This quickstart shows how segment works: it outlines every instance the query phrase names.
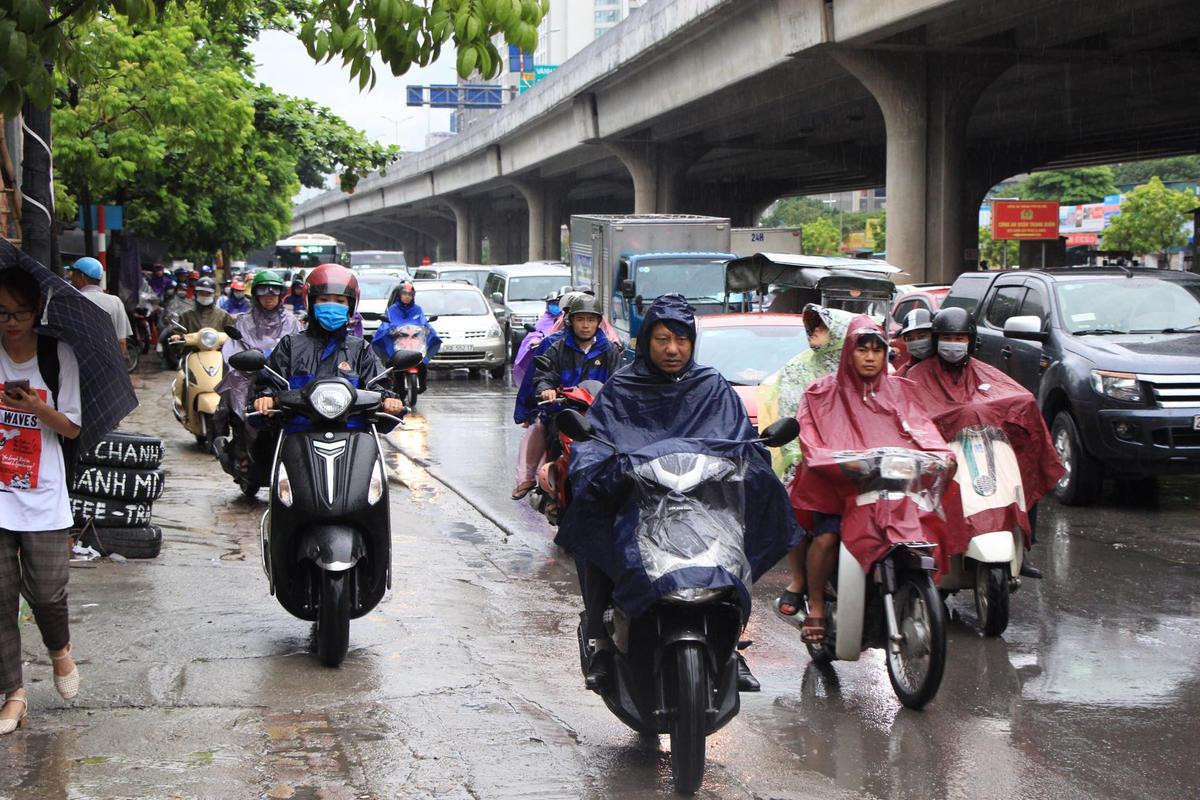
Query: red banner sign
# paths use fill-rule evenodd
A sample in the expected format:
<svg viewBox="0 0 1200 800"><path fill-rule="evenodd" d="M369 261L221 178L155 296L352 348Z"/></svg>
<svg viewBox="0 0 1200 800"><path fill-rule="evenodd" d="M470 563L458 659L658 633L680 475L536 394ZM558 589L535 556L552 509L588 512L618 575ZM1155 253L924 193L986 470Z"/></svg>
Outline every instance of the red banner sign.
<svg viewBox="0 0 1200 800"><path fill-rule="evenodd" d="M1056 240L1059 235L1059 203L1055 201L994 201L992 209L992 238L996 240Z"/></svg>

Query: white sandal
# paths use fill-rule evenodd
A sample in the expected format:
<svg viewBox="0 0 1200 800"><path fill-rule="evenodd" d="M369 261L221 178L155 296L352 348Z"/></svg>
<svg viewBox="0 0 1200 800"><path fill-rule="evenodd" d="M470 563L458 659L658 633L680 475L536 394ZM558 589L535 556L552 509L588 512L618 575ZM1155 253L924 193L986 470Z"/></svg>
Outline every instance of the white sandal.
<svg viewBox="0 0 1200 800"><path fill-rule="evenodd" d="M25 697L11 696L6 696L5 703L10 702L18 702L22 704L23 710L19 717L12 719L0 719L0 736L11 734L19 728L23 728L27 723L28 704Z"/></svg>
<svg viewBox="0 0 1200 800"><path fill-rule="evenodd" d="M68 675L61 676L56 673L53 674L53 682L60 695L66 700L71 700L77 696L80 688L80 675L76 665ZM70 657L72 650L72 645L68 644L65 652L57 656L50 656L52 663Z"/></svg>

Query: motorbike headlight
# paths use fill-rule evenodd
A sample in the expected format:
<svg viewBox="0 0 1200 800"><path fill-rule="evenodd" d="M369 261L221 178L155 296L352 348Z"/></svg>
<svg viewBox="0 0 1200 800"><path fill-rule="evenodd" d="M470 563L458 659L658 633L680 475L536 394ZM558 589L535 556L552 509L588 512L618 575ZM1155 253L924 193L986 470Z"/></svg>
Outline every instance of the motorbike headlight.
<svg viewBox="0 0 1200 800"><path fill-rule="evenodd" d="M885 480L910 481L914 479L918 472L918 465L916 459L904 456L889 455L880 459L880 476Z"/></svg>
<svg viewBox="0 0 1200 800"><path fill-rule="evenodd" d="M344 413L349 407L353 401L354 397L353 391L345 384L338 382L332 382L316 385L310 395L309 402L313 409L319 414L329 420L335 419Z"/></svg>
<svg viewBox="0 0 1200 800"><path fill-rule="evenodd" d="M368 492L368 502L372 505L376 504L381 498L384 492L386 478L384 474L381 460L377 458L370 482Z"/></svg>
<svg viewBox="0 0 1200 800"><path fill-rule="evenodd" d="M1145 397L1135 374L1100 370L1092 370L1091 375L1091 384L1096 393L1118 400L1128 402L1143 402Z"/></svg>
<svg viewBox="0 0 1200 800"><path fill-rule="evenodd" d="M718 599L728 592L727 588L716 589L708 588L680 588L667 593L663 598L666 602L691 605L709 603Z"/></svg>
<svg viewBox="0 0 1200 800"><path fill-rule="evenodd" d="M199 334L199 342L204 349L215 349L219 340L219 335L215 330L209 329L204 329Z"/></svg>
<svg viewBox="0 0 1200 800"><path fill-rule="evenodd" d="M704 481L721 479L736 471L736 466L733 461L722 457L690 453L672 453L654 459L635 468L634 472L640 477L672 491L686 493Z"/></svg>
<svg viewBox="0 0 1200 800"><path fill-rule="evenodd" d="M276 477L276 494L280 502L285 506L290 507L293 501L292 491L288 474L282 461L279 465Z"/></svg>

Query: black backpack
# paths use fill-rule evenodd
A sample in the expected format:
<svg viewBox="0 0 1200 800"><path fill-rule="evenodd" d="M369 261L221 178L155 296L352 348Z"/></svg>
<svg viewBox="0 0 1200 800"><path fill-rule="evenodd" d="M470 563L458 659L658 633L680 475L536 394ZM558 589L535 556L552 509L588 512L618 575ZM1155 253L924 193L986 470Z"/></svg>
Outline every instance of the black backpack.
<svg viewBox="0 0 1200 800"><path fill-rule="evenodd" d="M39 371L43 380L49 389L56 409L58 408L58 395L60 384L60 364L57 350L58 340L52 337L39 334L37 342L37 358ZM60 435L58 438L62 452L68 493L73 491L79 448L78 438L69 439Z"/></svg>

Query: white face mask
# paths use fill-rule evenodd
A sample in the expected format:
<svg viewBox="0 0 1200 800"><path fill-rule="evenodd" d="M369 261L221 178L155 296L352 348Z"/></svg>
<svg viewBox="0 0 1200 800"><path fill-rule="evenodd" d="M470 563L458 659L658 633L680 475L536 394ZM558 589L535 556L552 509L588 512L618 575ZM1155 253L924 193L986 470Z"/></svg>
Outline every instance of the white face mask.
<svg viewBox="0 0 1200 800"><path fill-rule="evenodd" d="M963 363L967 360L969 345L966 343L954 342L939 342L937 348L939 357L943 360L952 365L958 365Z"/></svg>
<svg viewBox="0 0 1200 800"><path fill-rule="evenodd" d="M912 358L918 360L922 360L927 358L933 354L933 346L932 339L926 338L906 343L907 349Z"/></svg>
<svg viewBox="0 0 1200 800"><path fill-rule="evenodd" d="M211 306L214 301L214 297L210 295L201 295L197 294L195 299L197 304L203 306Z"/></svg>

